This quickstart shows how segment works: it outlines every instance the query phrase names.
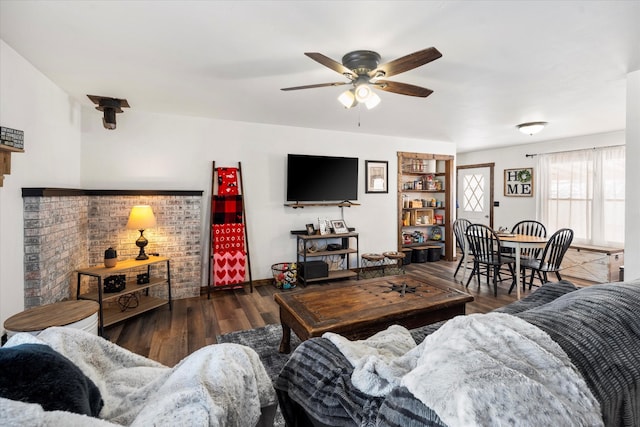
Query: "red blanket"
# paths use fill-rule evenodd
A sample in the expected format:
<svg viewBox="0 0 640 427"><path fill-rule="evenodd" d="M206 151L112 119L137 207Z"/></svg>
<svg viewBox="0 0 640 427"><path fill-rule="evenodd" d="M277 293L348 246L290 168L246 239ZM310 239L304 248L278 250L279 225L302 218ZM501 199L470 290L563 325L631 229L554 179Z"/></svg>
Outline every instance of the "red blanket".
<svg viewBox="0 0 640 427"><path fill-rule="evenodd" d="M212 237L214 265L212 271L212 282L216 286L220 286L241 283L245 282L246 272L246 255L243 224L236 223L234 224L213 224L213 230Z"/></svg>

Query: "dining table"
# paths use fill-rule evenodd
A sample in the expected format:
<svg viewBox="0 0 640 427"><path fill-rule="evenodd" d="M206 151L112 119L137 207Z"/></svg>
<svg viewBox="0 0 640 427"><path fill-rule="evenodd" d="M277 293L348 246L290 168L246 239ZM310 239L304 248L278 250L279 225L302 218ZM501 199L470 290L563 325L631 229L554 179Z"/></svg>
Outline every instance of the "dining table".
<svg viewBox="0 0 640 427"><path fill-rule="evenodd" d="M521 298L520 292L521 268L521 253L523 250L544 248L548 239L545 237L541 237L522 234L504 233L496 233L502 247L510 248L514 249L517 299ZM470 256L467 256L465 260L465 268L463 274L463 282L466 275L467 265ZM465 245L469 243L465 238ZM467 248L464 249L466 252Z"/></svg>
<svg viewBox="0 0 640 427"><path fill-rule="evenodd" d="M520 280L521 270L520 266L521 262L521 254L522 250L544 248L548 239L545 237L534 236L521 234L508 234L498 233L497 235L500 241L502 247L513 248L515 253L515 263L516 281L517 299L520 300Z"/></svg>

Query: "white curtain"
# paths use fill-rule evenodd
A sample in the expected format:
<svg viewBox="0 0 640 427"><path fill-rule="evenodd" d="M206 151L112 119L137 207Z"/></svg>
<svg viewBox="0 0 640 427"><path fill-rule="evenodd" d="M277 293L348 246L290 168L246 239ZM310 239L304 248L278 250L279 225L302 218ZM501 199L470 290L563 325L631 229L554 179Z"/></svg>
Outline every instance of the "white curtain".
<svg viewBox="0 0 640 427"><path fill-rule="evenodd" d="M538 193L536 200L537 216L546 226L549 234L561 228L570 228L574 230L574 242L606 246L623 246L624 240L625 146L619 146L539 155L536 170L536 178Z"/></svg>

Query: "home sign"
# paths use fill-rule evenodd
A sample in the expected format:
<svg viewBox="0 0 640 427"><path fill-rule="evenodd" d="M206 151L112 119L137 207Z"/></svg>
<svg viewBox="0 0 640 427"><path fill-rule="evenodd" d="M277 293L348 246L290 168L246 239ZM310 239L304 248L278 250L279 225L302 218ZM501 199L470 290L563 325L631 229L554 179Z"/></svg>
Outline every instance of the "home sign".
<svg viewBox="0 0 640 427"><path fill-rule="evenodd" d="M512 197L529 197L533 196L533 168L524 168L520 169L504 169L504 195Z"/></svg>

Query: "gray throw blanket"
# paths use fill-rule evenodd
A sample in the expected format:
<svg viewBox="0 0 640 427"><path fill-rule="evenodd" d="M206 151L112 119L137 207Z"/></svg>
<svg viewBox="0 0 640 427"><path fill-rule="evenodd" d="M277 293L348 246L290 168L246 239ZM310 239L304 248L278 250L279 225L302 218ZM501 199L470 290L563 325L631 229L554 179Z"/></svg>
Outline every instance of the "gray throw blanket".
<svg viewBox="0 0 640 427"><path fill-rule="evenodd" d="M593 286L578 290L568 282L562 281L544 285L528 297L495 311L512 314L543 330L563 349L579 372L600 404L604 425L634 427L640 425L640 315L640 281ZM292 355L275 383L282 411L292 425L299 419L312 419L315 425L369 425L403 427L408 426L442 426L446 425L433 410L422 403L405 387L397 387L385 397L372 397L355 388L350 380L354 368L330 341L320 338L304 342ZM410 331L418 343L439 328L444 322Z"/></svg>

